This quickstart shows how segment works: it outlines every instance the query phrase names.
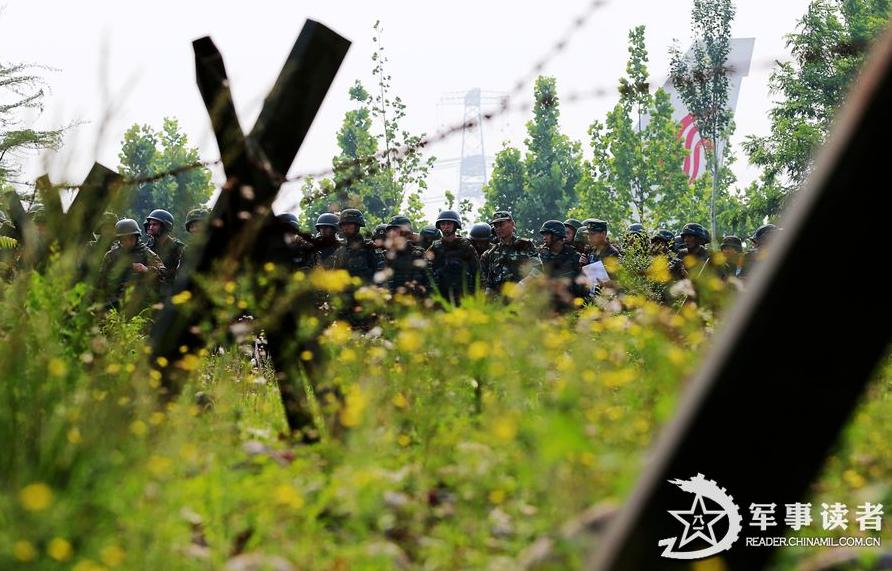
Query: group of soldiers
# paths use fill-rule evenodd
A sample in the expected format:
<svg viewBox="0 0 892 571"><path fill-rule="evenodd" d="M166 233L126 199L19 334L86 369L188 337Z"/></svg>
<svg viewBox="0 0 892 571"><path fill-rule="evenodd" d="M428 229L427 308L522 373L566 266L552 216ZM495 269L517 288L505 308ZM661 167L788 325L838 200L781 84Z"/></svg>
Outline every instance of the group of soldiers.
<svg viewBox="0 0 892 571"><path fill-rule="evenodd" d="M391 292L427 297L437 294L447 301L458 305L462 297L481 289L489 296L498 297L507 283L524 283L526 279L544 275L552 290L554 304L559 308L571 308L574 302L594 295L599 284L586 281L584 267L600 262L611 269L625 256L635 253L664 258L674 280L687 278L691 268L711 266L722 278L745 278L778 228L770 224L760 227L748 240L752 247L745 253L741 238L725 235L720 243L721 256L713 256L710 249L711 235L701 224L687 223L678 234L661 228L649 236L642 224L631 224L622 234L618 244L611 241L607 222L599 219L547 220L540 228L541 243L519 236L511 212L497 210L488 222L474 223L464 237L461 214L451 209L440 212L434 224L416 232L408 216L394 215L388 224L378 225L368 238L362 233L367 224L363 212L349 207L338 213L322 213L315 222L315 233L302 233L297 217L289 213L276 216L276 222L284 231L279 256L292 272L320 268L345 270L363 282L388 288ZM120 306L130 285L142 290L141 303L169 296L188 245L174 236L175 221L170 212L158 208L149 213L142 224L131 218L119 219L106 213L90 245L95 260L99 260L99 298L107 307ZM188 213L183 228L190 237L203 231L209 211L196 208Z"/></svg>

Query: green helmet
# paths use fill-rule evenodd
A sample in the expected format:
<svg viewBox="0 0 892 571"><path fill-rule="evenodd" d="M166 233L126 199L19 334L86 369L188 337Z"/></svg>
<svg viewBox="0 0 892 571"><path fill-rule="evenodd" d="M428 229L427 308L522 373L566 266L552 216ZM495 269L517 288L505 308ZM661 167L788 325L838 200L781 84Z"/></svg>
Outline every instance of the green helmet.
<svg viewBox="0 0 892 571"><path fill-rule="evenodd" d="M556 237L562 239L566 237L566 228L562 222L558 220L549 220L544 222L539 233L542 234L551 233Z"/></svg>
<svg viewBox="0 0 892 571"><path fill-rule="evenodd" d="M477 240L490 240L492 237L492 228L488 223L482 222L473 224L469 232L469 238Z"/></svg>
<svg viewBox="0 0 892 571"><path fill-rule="evenodd" d="M734 235L728 235L723 237L721 244L721 248L730 247L738 252L742 252L743 250L742 240L738 237Z"/></svg>
<svg viewBox="0 0 892 571"><path fill-rule="evenodd" d="M576 231L578 231L582 225L582 223L580 220L573 218L569 218L563 222L564 226L573 228Z"/></svg>
<svg viewBox="0 0 892 571"><path fill-rule="evenodd" d="M444 221L450 221L456 223L456 229L461 229L462 225L461 218L457 211L451 210L446 210L439 213L438 217L435 224L439 229L439 224Z"/></svg>
<svg viewBox="0 0 892 571"><path fill-rule="evenodd" d="M141 231L138 223L134 219L126 218L118 221L115 226L115 233L117 237L120 237L132 235L141 235Z"/></svg>
<svg viewBox="0 0 892 571"><path fill-rule="evenodd" d="M440 230L432 226L427 226L421 230L420 235L422 239L431 241L431 242L442 238L442 234Z"/></svg>
<svg viewBox="0 0 892 571"><path fill-rule="evenodd" d="M779 230L776 225L772 224L766 224L759 227L751 237L751 241L752 240L757 243L767 236Z"/></svg>
<svg viewBox="0 0 892 571"><path fill-rule="evenodd" d="M297 233L300 229L298 218L292 213L283 213L276 216L276 219L282 223L287 225L291 228Z"/></svg>
<svg viewBox="0 0 892 571"><path fill-rule="evenodd" d="M192 224L205 220L209 214L207 209L202 208L197 208L190 210L187 214L186 219L184 227L187 232Z"/></svg>
<svg viewBox="0 0 892 571"><path fill-rule="evenodd" d="M374 229L372 239L382 239L386 237L386 233L387 227L385 224L378 224Z"/></svg>
<svg viewBox="0 0 892 571"><path fill-rule="evenodd" d="M510 212L506 211L497 211L493 213L489 224L494 224L498 222L507 221L513 221L513 218Z"/></svg>
<svg viewBox="0 0 892 571"><path fill-rule="evenodd" d="M628 227L627 232L628 234L643 235L645 234L645 229L643 224L637 223L633 223Z"/></svg>
<svg viewBox="0 0 892 571"><path fill-rule="evenodd" d="M156 221L162 224L168 233L172 230L174 223L174 218L168 211L161 209L155 209L147 216L143 228L147 230L149 221Z"/></svg>
<svg viewBox="0 0 892 571"><path fill-rule="evenodd" d="M401 229L402 227L407 226L410 232L412 231L412 224L408 217L401 215L397 215L392 217L390 223L386 225L386 230L389 230L393 228Z"/></svg>
<svg viewBox="0 0 892 571"><path fill-rule="evenodd" d="M117 224L118 218L114 213L106 211L100 217L96 224L95 233L101 234L103 229L108 228L113 228Z"/></svg>
<svg viewBox="0 0 892 571"><path fill-rule="evenodd" d="M324 213L319 215L315 223L315 227L318 231L322 227L327 226L337 228L339 223L339 219L337 215L333 213Z"/></svg>
<svg viewBox="0 0 892 571"><path fill-rule="evenodd" d="M688 223L683 228L681 235L683 237L687 235L693 236L704 242L709 242L710 238L708 231L701 225L697 223Z"/></svg>
<svg viewBox="0 0 892 571"><path fill-rule="evenodd" d="M350 208L342 210L338 225L349 224L356 224L361 227L365 227L365 220L362 212L357 209Z"/></svg>
<svg viewBox="0 0 892 571"><path fill-rule="evenodd" d="M671 244L674 240L675 236L670 230L660 229L655 232L651 238L651 241L663 241L667 244Z"/></svg>

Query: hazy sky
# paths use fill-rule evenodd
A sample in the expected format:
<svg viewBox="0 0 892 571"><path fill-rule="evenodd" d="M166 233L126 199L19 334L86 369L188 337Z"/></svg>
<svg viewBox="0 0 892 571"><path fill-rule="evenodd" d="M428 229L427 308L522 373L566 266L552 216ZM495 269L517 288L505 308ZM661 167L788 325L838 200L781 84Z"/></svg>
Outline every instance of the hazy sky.
<svg viewBox="0 0 892 571"><path fill-rule="evenodd" d="M122 134L135 122L159 126L164 116L176 116L192 142L200 147L203 160L217 159L219 155L194 79L193 39L209 34L224 55L243 129L249 130L306 17L318 20L354 42L293 166L291 174L327 169L336 150L335 134L350 103L346 91L356 78L371 84L372 24L381 19L394 93L400 95L408 107L407 129L430 133L462 119L462 108L439 104L443 94L475 88L507 92L590 5L588 0L549 2L468 1L432 2L384 1L373 2L319 1L288 2L180 1L159 0L155 2L10 0L0 16L0 57L4 63L27 61L58 69L45 74L52 91L38 125L45 127L81 122L68 136L61 155L50 160L50 174L54 182L81 180L95 159L115 169ZM604 88L609 95L561 104L561 125L569 136L583 141L588 152L586 129L593 119L601 119L617 100L615 85L625 67L628 29L639 24L646 25L651 77L656 86L664 82L668 67L667 49L676 38L685 49L690 42L689 22L690 0L607 0L543 72L556 77L560 95ZM774 58L787 59L783 38L808 5L808 0L751 0L737 3L734 37L756 37L751 73L743 82L736 118L738 143L746 134L766 134L771 97L766 86ZM485 125L487 155L495 155L504 140L522 146L529 113L511 113ZM444 189L457 189L458 167L439 166L431 179L431 210ZM441 160L459 157L461 136L428 149ZM299 198L293 188L283 188L277 209L288 208ZM740 152L735 171L744 182L755 175ZM531 81L516 102L531 100ZM42 165L32 164L25 176L33 177Z"/></svg>

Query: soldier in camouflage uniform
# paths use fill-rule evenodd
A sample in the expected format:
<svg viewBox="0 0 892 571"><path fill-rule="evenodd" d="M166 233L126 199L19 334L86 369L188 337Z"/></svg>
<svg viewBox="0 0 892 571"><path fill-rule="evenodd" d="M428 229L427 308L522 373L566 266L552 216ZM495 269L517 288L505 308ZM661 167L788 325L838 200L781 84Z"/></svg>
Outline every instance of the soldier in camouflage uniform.
<svg viewBox="0 0 892 571"><path fill-rule="evenodd" d="M431 270L434 282L440 294L445 298L456 305L464 294L473 294L476 289L476 279L479 268L479 259L473 246L468 239L458 236L457 232L461 227L461 217L456 211L447 210L440 213L436 221L436 228L442 232L442 238L434 242L425 254L431 263Z"/></svg>
<svg viewBox="0 0 892 571"><path fill-rule="evenodd" d="M147 247L161 258L165 268L166 273L164 277L165 285L163 289L165 294L169 293L173 285L182 260L185 249L185 244L170 235L174 225L174 217L168 212L161 209L155 209L146 217L143 227L148 237Z"/></svg>
<svg viewBox="0 0 892 571"><path fill-rule="evenodd" d="M542 271L542 264L533 241L517 238L514 233L515 224L510 213L506 211L498 211L493 214L491 223L494 228L499 241L485 253L481 262L481 284L489 295L499 294L505 283L512 282L519 282L532 273L538 273Z"/></svg>
<svg viewBox="0 0 892 571"><path fill-rule="evenodd" d="M156 300L167 273L161 258L141 241L141 235L138 223L131 219L122 219L116 225L115 231L118 242L104 255L99 274L99 290L106 308L120 307L128 286L135 286L134 295L123 309L128 314L138 313L142 308Z"/></svg>
<svg viewBox="0 0 892 571"><path fill-rule="evenodd" d="M558 309L568 309L572 307L574 298L585 296L584 288L577 282L581 272L580 256L576 249L566 241L566 226L558 220L548 220L542 226L539 233L543 236L544 244L539 250L539 257L542 263L543 271L550 279L553 286L553 302Z"/></svg>
<svg viewBox="0 0 892 571"><path fill-rule="evenodd" d="M339 221L339 228L345 240L334 255L333 268L347 270L353 277L358 277L367 283L372 283L376 273L384 269L384 256L377 251L374 243L370 240L365 239L360 233L360 228L365 226L365 221L363 215L359 210L350 208L342 211Z"/></svg>
<svg viewBox="0 0 892 571"><path fill-rule="evenodd" d="M390 274L388 285L392 293L410 293L420 296L426 294L428 283L428 262L424 251L412 241L414 235L410 220L405 216L398 215L393 217L387 227L387 250L385 254L385 262Z"/></svg>
<svg viewBox="0 0 892 571"><path fill-rule="evenodd" d="M739 277L743 264L744 259L742 242L739 237L732 235L728 235L723 237L720 248L725 260L721 267L722 274L727 277Z"/></svg>
<svg viewBox="0 0 892 571"><path fill-rule="evenodd" d="M688 278L688 268L698 268L695 273L699 275L711 258L706 246L709 242L709 233L702 225L695 223L689 223L684 226L681 234L685 246L677 251L677 258L671 267L672 274L678 279Z"/></svg>
<svg viewBox="0 0 892 571"><path fill-rule="evenodd" d="M621 255L619 250L611 244L608 238L608 226L606 221L591 218L583 221L583 225L586 229L589 246L585 253L579 261L584 265L590 264L610 258L618 259Z"/></svg>
<svg viewBox="0 0 892 571"><path fill-rule="evenodd" d="M340 246L342 245L337 235L339 220L338 215L331 213L323 213L316 219L315 228L317 232L315 237L316 251L314 261L314 265L329 269L333 269L334 259L334 255Z"/></svg>
<svg viewBox="0 0 892 571"><path fill-rule="evenodd" d="M375 227L371 238L377 251L383 256L386 250L385 242L387 238L386 224L380 224Z"/></svg>

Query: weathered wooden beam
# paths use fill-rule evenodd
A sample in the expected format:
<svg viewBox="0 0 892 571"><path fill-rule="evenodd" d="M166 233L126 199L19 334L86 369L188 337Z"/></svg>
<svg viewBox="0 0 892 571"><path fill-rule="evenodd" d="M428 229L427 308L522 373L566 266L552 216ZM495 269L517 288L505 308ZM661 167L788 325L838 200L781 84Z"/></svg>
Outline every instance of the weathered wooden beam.
<svg viewBox="0 0 892 571"><path fill-rule="evenodd" d="M67 230L64 236L65 243L76 247L81 247L92 238L92 234L105 211L120 212L125 198L123 192L123 178L114 171L97 162L93 166L78 191L66 215L66 226Z"/></svg>
<svg viewBox="0 0 892 571"><path fill-rule="evenodd" d="M194 42L198 85L210 117L228 179L213 210L202 241L191 249L186 261L186 270L180 273L174 292L191 291L193 300L187 306L167 304L157 319L152 335L153 360L163 357L172 363L180 359L182 346L194 351L202 342L196 327L200 319L206 318L210 303L205 294L197 285L196 274L208 274L220 265L237 272L246 256L257 267L272 259L268 243L283 239L281 226L274 222L271 207L282 181L276 173L287 171L315 116L349 47L348 41L320 24L308 20L299 36L261 113L262 120L249 137L244 137L234 106L222 57L208 37ZM300 381L288 378L284 368L280 368L279 386L286 412L297 407L294 401L302 394ZM178 370L170 366L162 374L162 387L171 396L179 391ZM284 317L266 331L271 336L279 335L281 326L293 322ZM293 428L302 419L288 415L289 425ZM293 331L280 331L283 336L292 335ZM285 360L280 350L278 359Z"/></svg>
<svg viewBox="0 0 892 571"><path fill-rule="evenodd" d="M892 337L892 302L886 282L871 272L878 264L874 245L886 242L884 225L859 224L857 232L833 239L834 230L862 219L866 203L874 213L892 211L892 195L876 185L887 178L892 118L887 102L892 101L892 32L887 32L879 42L835 123L834 132L817 159L815 170L783 219L784 231L772 242L772 250L725 321L697 375L683 397L677 416L662 434L648 466L604 542L588 563L587 569L624 571L683 568L686 564L661 557L660 539L681 536L682 525L666 511L688 509L691 496L680 492L668 479L687 479L700 473L726 487L748 523L750 502L792 503L804 499L853 411ZM770 559L772 549L746 547L743 540L755 529L745 524L740 541L720 555L729 571L761 569ZM762 537L784 534L782 511L777 526L756 534Z"/></svg>

